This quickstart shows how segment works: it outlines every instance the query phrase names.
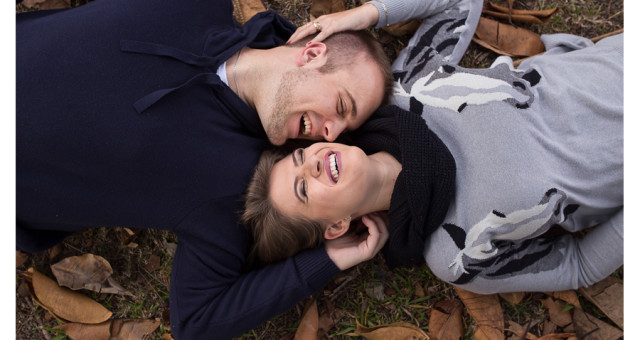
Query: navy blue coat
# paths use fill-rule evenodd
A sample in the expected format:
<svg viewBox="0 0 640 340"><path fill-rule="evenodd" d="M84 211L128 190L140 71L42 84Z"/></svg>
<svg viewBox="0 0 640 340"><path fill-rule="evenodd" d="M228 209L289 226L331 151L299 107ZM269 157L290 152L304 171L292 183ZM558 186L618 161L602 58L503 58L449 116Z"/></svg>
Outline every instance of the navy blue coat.
<svg viewBox="0 0 640 340"><path fill-rule="evenodd" d="M322 287L338 270L321 247L258 271L242 271L251 236L236 222L242 207L241 199L261 151L270 146L257 114L229 89L215 73L217 67L242 47L269 48L284 43L295 27L274 13L263 12L241 27L233 20L231 1L97 0L74 9L19 14L17 18L17 110L16 131L17 248L28 251L40 251L60 240L67 232L94 227L125 227L166 229L176 233L179 239L171 280L171 326L175 339L195 339L230 338L271 318Z"/></svg>

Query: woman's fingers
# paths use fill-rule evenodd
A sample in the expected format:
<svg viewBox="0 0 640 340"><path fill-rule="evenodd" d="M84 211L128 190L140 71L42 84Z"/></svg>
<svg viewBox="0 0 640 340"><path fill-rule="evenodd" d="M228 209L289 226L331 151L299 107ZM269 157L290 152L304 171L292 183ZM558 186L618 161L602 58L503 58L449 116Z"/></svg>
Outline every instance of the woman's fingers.
<svg viewBox="0 0 640 340"><path fill-rule="evenodd" d="M310 35L317 33L319 34L310 41L314 42L320 42L332 34L339 32L350 30L358 30L365 29L377 23L378 19L378 11L376 7L372 5L363 5L352 9L321 16L314 20L298 28L290 38L286 44L293 43Z"/></svg>
<svg viewBox="0 0 640 340"><path fill-rule="evenodd" d="M363 216L362 220L364 224L368 227L369 233L367 237L365 245L369 252L372 258L376 253L380 251L388 239L389 235L387 227L388 223L384 217L377 213L374 213Z"/></svg>

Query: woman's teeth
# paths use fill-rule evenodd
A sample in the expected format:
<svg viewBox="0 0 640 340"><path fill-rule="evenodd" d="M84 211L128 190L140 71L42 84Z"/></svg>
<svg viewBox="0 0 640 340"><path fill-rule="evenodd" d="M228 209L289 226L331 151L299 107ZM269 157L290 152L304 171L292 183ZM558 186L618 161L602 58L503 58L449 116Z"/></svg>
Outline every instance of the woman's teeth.
<svg viewBox="0 0 640 340"><path fill-rule="evenodd" d="M333 179L336 183L338 181L339 175L336 157L336 154L332 154L329 156L330 164L330 168Z"/></svg>
<svg viewBox="0 0 640 340"><path fill-rule="evenodd" d="M303 129L302 134L307 136L310 135L311 131L311 123L306 113L302 115L303 127L302 125Z"/></svg>

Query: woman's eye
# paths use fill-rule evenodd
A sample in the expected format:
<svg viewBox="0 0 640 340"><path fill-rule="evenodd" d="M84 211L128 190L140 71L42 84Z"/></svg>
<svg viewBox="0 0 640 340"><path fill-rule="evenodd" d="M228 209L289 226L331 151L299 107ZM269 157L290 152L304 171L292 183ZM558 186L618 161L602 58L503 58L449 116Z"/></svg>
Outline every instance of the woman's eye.
<svg viewBox="0 0 640 340"><path fill-rule="evenodd" d="M303 149L298 149L298 157L300 161L301 164L305 163L304 162L304 154Z"/></svg>
<svg viewBox="0 0 640 340"><path fill-rule="evenodd" d="M305 179L302 180L301 191L302 197L307 197L307 184Z"/></svg>

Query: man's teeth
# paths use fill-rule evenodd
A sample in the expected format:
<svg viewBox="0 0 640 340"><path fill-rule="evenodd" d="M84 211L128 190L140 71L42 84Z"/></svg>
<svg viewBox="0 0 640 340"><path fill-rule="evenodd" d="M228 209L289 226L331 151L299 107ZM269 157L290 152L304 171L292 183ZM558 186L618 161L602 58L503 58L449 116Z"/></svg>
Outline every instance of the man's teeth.
<svg viewBox="0 0 640 340"><path fill-rule="evenodd" d="M311 131L311 124L306 113L301 117L303 118L304 126L303 135L309 135Z"/></svg>
<svg viewBox="0 0 640 340"><path fill-rule="evenodd" d="M330 164L330 168L333 179L336 183L338 181L339 175L337 163L336 158L336 154L332 154L329 156Z"/></svg>

